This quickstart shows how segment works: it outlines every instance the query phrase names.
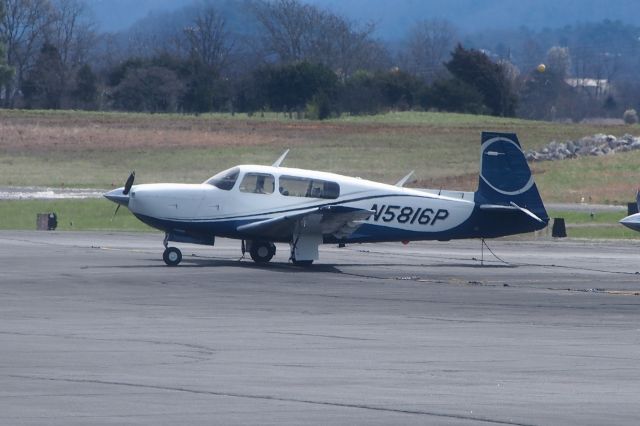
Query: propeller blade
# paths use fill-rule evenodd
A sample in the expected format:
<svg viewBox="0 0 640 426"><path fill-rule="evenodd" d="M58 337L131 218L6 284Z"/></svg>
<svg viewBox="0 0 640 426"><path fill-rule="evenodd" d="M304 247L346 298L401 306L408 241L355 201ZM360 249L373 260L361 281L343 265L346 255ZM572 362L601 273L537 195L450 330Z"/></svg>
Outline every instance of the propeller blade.
<svg viewBox="0 0 640 426"><path fill-rule="evenodd" d="M117 214L119 209L121 205L119 204L118 203L113 216L111 219L111 222L113 222L113 220Z"/></svg>
<svg viewBox="0 0 640 426"><path fill-rule="evenodd" d="M135 179L135 171L132 171L127 180L124 187L123 193L124 195L128 195Z"/></svg>

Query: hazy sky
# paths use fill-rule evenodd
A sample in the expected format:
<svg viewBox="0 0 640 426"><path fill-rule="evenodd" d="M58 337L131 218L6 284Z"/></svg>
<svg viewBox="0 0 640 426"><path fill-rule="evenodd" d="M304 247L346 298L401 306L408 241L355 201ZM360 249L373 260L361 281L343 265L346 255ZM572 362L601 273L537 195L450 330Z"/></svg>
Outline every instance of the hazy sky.
<svg viewBox="0 0 640 426"><path fill-rule="evenodd" d="M377 24L379 36L388 39L401 38L408 27L417 19L442 18L450 20L463 31L476 31L485 28L513 28L525 25L534 29L555 28L579 22L596 22L604 19L619 20L640 26L640 0L309 0L309 2L328 8L345 15L351 20L364 22L371 21ZM92 7L103 30L114 31L124 29L154 10L174 10L195 2L193 0L86 0ZM214 2L231 0L210 0Z"/></svg>

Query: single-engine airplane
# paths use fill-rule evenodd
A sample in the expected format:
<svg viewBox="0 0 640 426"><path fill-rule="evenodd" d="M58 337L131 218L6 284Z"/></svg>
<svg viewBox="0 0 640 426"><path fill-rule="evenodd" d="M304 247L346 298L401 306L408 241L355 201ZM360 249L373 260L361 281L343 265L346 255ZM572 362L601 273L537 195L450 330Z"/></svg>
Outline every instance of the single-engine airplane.
<svg viewBox="0 0 640 426"><path fill-rule="evenodd" d="M221 172L201 184L172 184L166 183L133 185L135 174L131 174L124 186L103 195L119 205L125 205L142 222L165 232L163 261L170 266L178 265L182 258L180 249L168 246L169 241L213 245L216 237L240 239L242 252L248 251L254 262L263 263L270 261L276 252L275 242L290 243L290 261L299 265L309 265L318 258L318 245L375 242L490 238L535 231L546 227L549 219L516 135L509 133L482 132L479 186L475 192L412 189L403 187L411 173L393 185L325 172L281 167L288 150L272 166L240 165Z"/></svg>

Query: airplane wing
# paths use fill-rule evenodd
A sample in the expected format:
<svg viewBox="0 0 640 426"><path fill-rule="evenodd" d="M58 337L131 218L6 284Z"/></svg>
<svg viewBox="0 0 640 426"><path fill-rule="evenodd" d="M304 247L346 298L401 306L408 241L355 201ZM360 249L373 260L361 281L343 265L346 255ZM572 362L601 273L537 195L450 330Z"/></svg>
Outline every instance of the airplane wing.
<svg viewBox="0 0 640 426"><path fill-rule="evenodd" d="M325 235L329 234L339 238L344 238L352 233L374 212L370 210L338 206L325 206L305 210L239 226L237 231L264 238L283 239L293 235L298 225L302 224L303 233L312 233Z"/></svg>

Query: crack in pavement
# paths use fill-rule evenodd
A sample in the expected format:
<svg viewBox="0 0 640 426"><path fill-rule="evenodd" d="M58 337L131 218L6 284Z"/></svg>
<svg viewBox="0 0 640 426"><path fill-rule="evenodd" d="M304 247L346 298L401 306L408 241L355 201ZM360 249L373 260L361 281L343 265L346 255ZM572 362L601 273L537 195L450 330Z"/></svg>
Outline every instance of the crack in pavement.
<svg viewBox="0 0 640 426"><path fill-rule="evenodd" d="M174 346L182 347L191 350L207 355L212 355L216 353L216 349L202 345L180 342L131 338L103 338L69 334L37 333L29 333L6 331L0 331L0 335L9 335L31 337L45 337L90 341L106 342L125 343L142 343L155 345Z"/></svg>
<svg viewBox="0 0 640 426"><path fill-rule="evenodd" d="M280 397L271 395L251 394L246 394L230 392L201 390L182 387L165 386L128 382L98 380L80 379L58 378L37 376L19 375L6 375L8 377L35 380L60 382L94 384L169 391L195 394L259 400L295 403L356 409L369 410L383 412L423 416L471 421L502 425L523 426L536 426L529 423L524 423L507 420L493 419L480 416L476 416L441 412L433 411L402 409L373 405L350 403L345 403L308 399Z"/></svg>

